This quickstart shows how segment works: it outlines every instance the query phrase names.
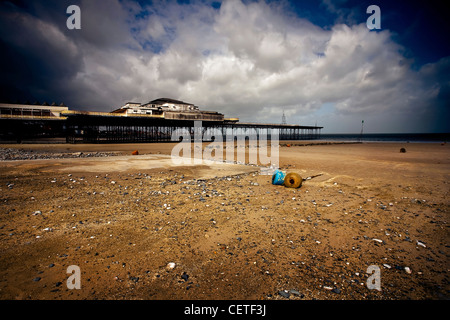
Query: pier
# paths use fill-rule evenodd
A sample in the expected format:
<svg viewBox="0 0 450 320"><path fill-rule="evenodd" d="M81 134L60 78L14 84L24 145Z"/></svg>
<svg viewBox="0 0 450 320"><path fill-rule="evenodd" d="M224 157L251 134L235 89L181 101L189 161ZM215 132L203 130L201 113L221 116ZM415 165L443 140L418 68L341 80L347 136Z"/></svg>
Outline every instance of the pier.
<svg viewBox="0 0 450 320"><path fill-rule="evenodd" d="M322 127L287 124L275 124L244 122L239 122L239 118L226 118L221 113L209 111L200 111L195 105L172 99L161 98L145 104L129 103L118 109L111 112L94 112L70 110L64 106L43 106L0 104L0 140L19 142L40 139L65 138L65 143L138 143L161 142L173 142L173 134L176 130L183 129L193 132L196 121L200 121L204 133L211 129L217 134L221 134L225 140L226 135L236 136L254 134L258 137L263 134L270 140L271 134L278 133L278 140L310 140L319 138Z"/></svg>

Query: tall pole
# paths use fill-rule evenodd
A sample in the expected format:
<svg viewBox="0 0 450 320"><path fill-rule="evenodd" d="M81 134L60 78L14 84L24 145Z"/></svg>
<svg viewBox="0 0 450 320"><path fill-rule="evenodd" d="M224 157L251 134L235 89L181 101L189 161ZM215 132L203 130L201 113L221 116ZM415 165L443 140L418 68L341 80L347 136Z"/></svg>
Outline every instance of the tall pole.
<svg viewBox="0 0 450 320"><path fill-rule="evenodd" d="M359 141L361 142L362 141L363 133L364 120L362 120L362 124L361 129Z"/></svg>

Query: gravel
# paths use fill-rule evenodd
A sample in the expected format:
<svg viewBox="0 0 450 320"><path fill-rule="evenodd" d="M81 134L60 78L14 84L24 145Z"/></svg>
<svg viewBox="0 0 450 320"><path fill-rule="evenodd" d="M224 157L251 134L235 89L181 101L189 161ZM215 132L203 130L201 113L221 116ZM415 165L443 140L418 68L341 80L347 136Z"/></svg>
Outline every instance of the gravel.
<svg viewBox="0 0 450 320"><path fill-rule="evenodd" d="M6 148L0 148L0 161L19 160L26 160L49 159L77 158L103 157L113 156L119 154L116 152L82 152L60 153L35 152L31 150L20 149Z"/></svg>

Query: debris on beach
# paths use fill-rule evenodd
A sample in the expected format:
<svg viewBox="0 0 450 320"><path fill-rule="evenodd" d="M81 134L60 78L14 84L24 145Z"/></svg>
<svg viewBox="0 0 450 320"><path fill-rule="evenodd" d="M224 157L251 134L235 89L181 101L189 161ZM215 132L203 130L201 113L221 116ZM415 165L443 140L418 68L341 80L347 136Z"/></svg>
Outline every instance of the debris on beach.
<svg viewBox="0 0 450 320"><path fill-rule="evenodd" d="M400 151L400 153L406 153L406 149L405 148L401 148Z"/></svg>
<svg viewBox="0 0 450 320"><path fill-rule="evenodd" d="M134 150L134 152L133 150L131 154L134 155L139 155L139 151L138 150Z"/></svg>
<svg viewBox="0 0 450 320"><path fill-rule="evenodd" d="M417 241L417 245L422 247L426 248L426 246L423 242Z"/></svg>
<svg viewBox="0 0 450 320"><path fill-rule="evenodd" d="M284 183L284 179L286 175L286 173L280 170L275 170L274 174L272 176L272 184L277 185L283 185Z"/></svg>
<svg viewBox="0 0 450 320"><path fill-rule="evenodd" d="M285 177L284 181L284 185L289 188L297 188L301 187L303 179L299 174L294 172L289 172Z"/></svg>
<svg viewBox="0 0 450 320"><path fill-rule="evenodd" d="M303 179L298 173L294 172L292 172L286 173L280 170L275 170L274 174L272 176L272 184L277 185L284 185L285 187L292 188L300 188L302 184L303 180Z"/></svg>

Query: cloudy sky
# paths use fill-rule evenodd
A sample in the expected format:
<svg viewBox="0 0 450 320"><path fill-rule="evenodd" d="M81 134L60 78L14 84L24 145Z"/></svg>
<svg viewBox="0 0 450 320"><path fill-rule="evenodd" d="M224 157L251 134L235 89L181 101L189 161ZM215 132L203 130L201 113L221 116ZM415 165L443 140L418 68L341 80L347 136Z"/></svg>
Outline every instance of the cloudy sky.
<svg viewBox="0 0 450 320"><path fill-rule="evenodd" d="M431 0L423 1L419 4L409 1L358 1L342 0L276 1L209 0L197 1L66 0L28 1L0 1L0 101L63 102L73 110L111 111L130 101L143 103L161 97L173 98L196 104L202 109L222 112L227 117L239 117L241 121L273 123L281 123L283 110L289 123L324 126L323 133L359 133L363 119L366 132L449 132L450 68L449 26L443 5ZM68 30L66 23L70 15L65 12L71 4L79 5L81 12L81 29ZM371 14L366 13L367 6L377 4L381 10L381 30L369 30L366 23Z"/></svg>

